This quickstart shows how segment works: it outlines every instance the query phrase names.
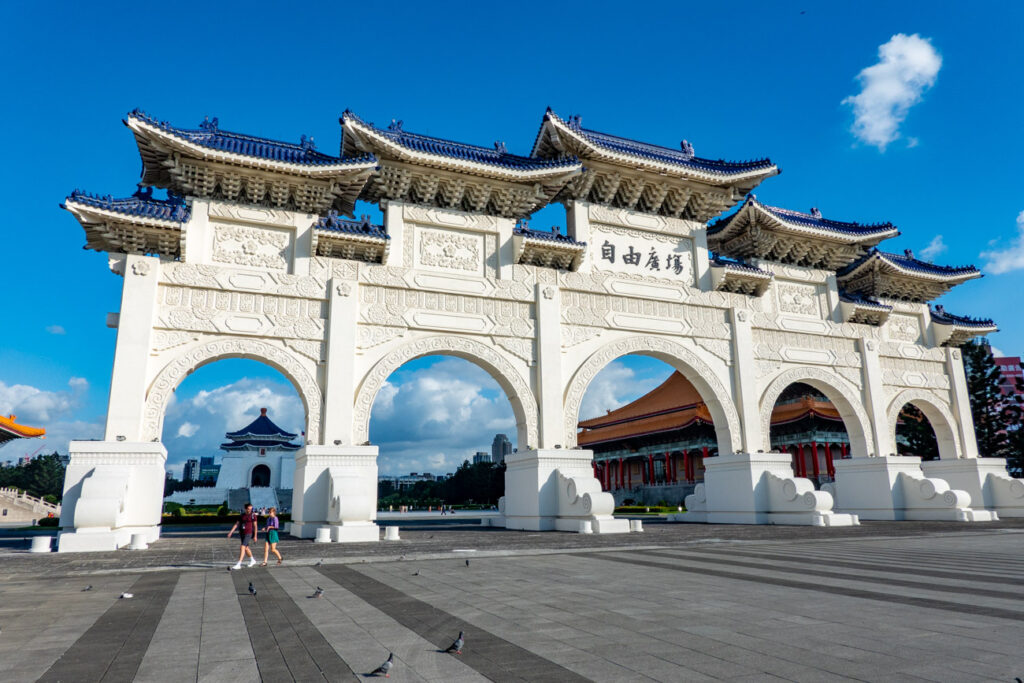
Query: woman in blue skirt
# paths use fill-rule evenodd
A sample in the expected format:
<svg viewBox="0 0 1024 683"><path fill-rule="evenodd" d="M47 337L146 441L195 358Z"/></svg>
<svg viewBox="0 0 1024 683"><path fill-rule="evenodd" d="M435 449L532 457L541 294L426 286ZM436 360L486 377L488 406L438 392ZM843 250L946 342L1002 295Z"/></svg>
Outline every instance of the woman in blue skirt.
<svg viewBox="0 0 1024 683"><path fill-rule="evenodd" d="M264 531L268 534L265 541L264 559L261 566L266 566L270 551L277 557L277 565L282 564L282 557L277 549L277 545L279 541L279 528L280 524L276 512L276 508L271 507L269 511Z"/></svg>

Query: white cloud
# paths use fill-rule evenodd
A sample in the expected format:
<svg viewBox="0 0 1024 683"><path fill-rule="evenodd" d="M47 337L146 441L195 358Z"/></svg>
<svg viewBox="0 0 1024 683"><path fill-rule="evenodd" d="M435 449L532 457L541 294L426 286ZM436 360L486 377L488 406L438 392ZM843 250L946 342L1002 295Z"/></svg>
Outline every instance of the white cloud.
<svg viewBox="0 0 1024 683"><path fill-rule="evenodd" d="M931 260L943 253L947 250L947 246L943 240L943 236L940 234L935 236L927 246L920 251L920 255L927 260Z"/></svg>
<svg viewBox="0 0 1024 683"><path fill-rule="evenodd" d="M73 377L68 381L69 391L45 391L29 385L8 385L0 380L0 414L9 415L15 413L23 423L46 427L47 423L68 415L79 406L81 399L88 388L88 382L83 378Z"/></svg>
<svg viewBox="0 0 1024 683"><path fill-rule="evenodd" d="M608 411L616 409L631 402L644 395L663 382L673 370L667 365L647 377L638 377L635 371L622 361L618 360L610 363L595 376L588 387L581 402L580 419L584 420L605 415Z"/></svg>
<svg viewBox="0 0 1024 683"><path fill-rule="evenodd" d="M60 325L51 325L46 327L46 331L51 334L58 335L65 335L66 331L64 327Z"/></svg>
<svg viewBox="0 0 1024 683"><path fill-rule="evenodd" d="M179 426L176 435L178 437L192 438L199 430L200 426L187 421L186 421Z"/></svg>
<svg viewBox="0 0 1024 683"><path fill-rule="evenodd" d="M984 251L979 255L987 261L983 269L993 274L1000 274L1024 268L1024 210L1016 218L1017 235L1006 249L994 249L990 251Z"/></svg>
<svg viewBox="0 0 1024 683"><path fill-rule="evenodd" d="M991 351L994 357L1006 357L1002 350L994 346L991 346Z"/></svg>
<svg viewBox="0 0 1024 683"><path fill-rule="evenodd" d="M878 48L879 62L860 71L858 78L862 87L861 92L843 99L843 104L851 104L856 118L851 130L858 139L883 151L892 142L900 137L899 128L911 107L921 100L922 94L934 84L942 64L942 59L929 40L916 34L910 36L899 33ZM912 137L910 146L916 146L917 140Z"/></svg>

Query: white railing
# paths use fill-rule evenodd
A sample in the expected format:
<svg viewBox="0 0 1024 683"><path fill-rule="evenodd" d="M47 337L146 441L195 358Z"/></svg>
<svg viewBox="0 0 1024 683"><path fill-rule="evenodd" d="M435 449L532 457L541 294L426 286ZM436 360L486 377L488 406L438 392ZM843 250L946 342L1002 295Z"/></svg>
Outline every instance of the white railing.
<svg viewBox="0 0 1024 683"><path fill-rule="evenodd" d="M0 487L0 497L8 498L18 502L32 506L32 512L39 512L59 514L61 509L59 504L52 504L42 499L32 496L13 487Z"/></svg>

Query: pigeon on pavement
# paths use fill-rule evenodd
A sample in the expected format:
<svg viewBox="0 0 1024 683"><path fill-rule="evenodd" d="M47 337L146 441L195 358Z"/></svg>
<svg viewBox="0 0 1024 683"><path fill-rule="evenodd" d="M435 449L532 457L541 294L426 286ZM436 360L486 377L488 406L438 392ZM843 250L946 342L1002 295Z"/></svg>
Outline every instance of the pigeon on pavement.
<svg viewBox="0 0 1024 683"><path fill-rule="evenodd" d="M468 568L470 565L470 560L468 559L465 560L465 564Z"/></svg>
<svg viewBox="0 0 1024 683"><path fill-rule="evenodd" d="M258 596L257 595L257 591L253 583L251 581L248 586L248 592L254 597Z"/></svg>
<svg viewBox="0 0 1024 683"><path fill-rule="evenodd" d="M88 585L81 591L84 592L91 591L92 589L92 585Z"/></svg>
<svg viewBox="0 0 1024 683"><path fill-rule="evenodd" d="M462 649L464 645L464 632L460 631L458 636L456 640L444 651L448 653L462 654Z"/></svg>
<svg viewBox="0 0 1024 683"><path fill-rule="evenodd" d="M118 597L121 599L129 599L133 597L133 593L124 592Z"/></svg>
<svg viewBox="0 0 1024 683"><path fill-rule="evenodd" d="M324 590L320 587L318 585L314 593L311 597L316 598L321 598L324 592Z"/></svg>
<svg viewBox="0 0 1024 683"><path fill-rule="evenodd" d="M393 666L393 653L389 653L389 658L376 669L368 675L376 675L383 674L388 679L390 675L389 672Z"/></svg>

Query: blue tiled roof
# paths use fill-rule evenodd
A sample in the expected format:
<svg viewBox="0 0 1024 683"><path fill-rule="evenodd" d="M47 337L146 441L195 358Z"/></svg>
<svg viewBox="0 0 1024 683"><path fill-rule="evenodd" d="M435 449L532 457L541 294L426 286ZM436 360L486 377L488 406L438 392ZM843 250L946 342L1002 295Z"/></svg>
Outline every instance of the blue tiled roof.
<svg viewBox="0 0 1024 683"><path fill-rule="evenodd" d="M783 221L844 234L862 236L874 235L895 231L896 227L890 222L871 224L863 224L856 222L846 222L823 218L820 213L814 208L811 213L805 213L768 205L758 201L755 195L749 194L746 200L737 212L714 223L708 229L708 235L714 234L724 229L737 214L749 205L755 206Z"/></svg>
<svg viewBox="0 0 1024 683"><path fill-rule="evenodd" d="M523 223L517 223L514 229L513 233L517 235L521 235L528 238L542 240L570 246L585 246L586 242L580 242L569 236L555 231L546 231L530 229Z"/></svg>
<svg viewBox="0 0 1024 683"><path fill-rule="evenodd" d="M893 307L873 300L865 296L840 290L839 295L840 300L849 303L887 311L891 311Z"/></svg>
<svg viewBox="0 0 1024 683"><path fill-rule="evenodd" d="M373 224L368 215L361 216L360 220L351 220L339 218L337 212L332 210L315 224L316 229L348 234L385 239L390 239L383 225Z"/></svg>
<svg viewBox="0 0 1024 683"><path fill-rule="evenodd" d="M679 149L674 149L637 141L584 128L580 125L578 117L572 117L563 123L595 145L614 152L635 156L653 161L693 168L708 172L726 175L738 174L756 170L773 168L774 164L767 158L738 162L731 162L701 158L693 155L692 148L687 143ZM549 108L545 118L555 115Z"/></svg>
<svg viewBox="0 0 1024 683"><path fill-rule="evenodd" d="M401 121L394 122L385 129L378 128L371 123L364 121L346 109L339 122L344 126L347 120L352 120L363 126L370 128L396 144L414 151L471 162L489 165L511 170L525 171L565 169L570 170L580 164L576 157L567 157L549 160L526 157L508 153L503 143L496 143L493 148L482 147L414 133L403 130Z"/></svg>
<svg viewBox="0 0 1024 683"><path fill-rule="evenodd" d="M376 161L372 154L348 158L340 158L325 154L316 150L312 139L304 136L298 144L279 141L220 130L216 118L203 121L198 129L186 129L175 127L164 121L159 121L136 108L127 117L138 119L156 127L182 140L216 150L280 162L313 166L322 166L344 164L359 164Z"/></svg>
<svg viewBox="0 0 1024 683"><path fill-rule="evenodd" d="M954 325L962 327L979 328L994 327L994 321L990 319L982 319L956 315L946 312L943 306L938 305L930 309L931 319L935 322L941 324Z"/></svg>
<svg viewBox="0 0 1024 683"><path fill-rule="evenodd" d="M284 431L270 420L266 415L266 409L261 409L261 415L255 420L247 426L239 431L226 433L226 437L230 439L240 439L249 437L272 436L288 439L294 439L297 435L293 433L289 433ZM275 441L272 443L281 443Z"/></svg>
<svg viewBox="0 0 1024 683"><path fill-rule="evenodd" d="M247 439L221 444L220 448L227 451L236 450L242 450L252 448L276 448L288 451L295 451L301 448L301 445L278 441Z"/></svg>
<svg viewBox="0 0 1024 683"><path fill-rule="evenodd" d="M937 265L916 259L909 249L902 255L886 252L874 248L855 262L837 271L837 275L845 275L854 271L866 262L874 258L880 258L902 268L919 272L924 274L946 276L981 274L973 265L957 267Z"/></svg>
<svg viewBox="0 0 1024 683"><path fill-rule="evenodd" d="M152 188L141 188L132 197L115 199L110 195L97 195L84 192L76 189L67 199L71 201L93 207L126 215L180 222L188 222L190 215L190 208L185 202L183 198L170 194L167 199L152 199Z"/></svg>
<svg viewBox="0 0 1024 683"><path fill-rule="evenodd" d="M727 267L734 269L741 270L756 274L771 276L771 273L751 265L741 260L728 258L716 254L712 254L712 265Z"/></svg>

